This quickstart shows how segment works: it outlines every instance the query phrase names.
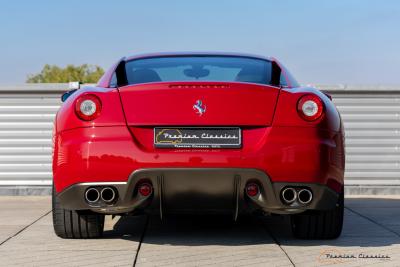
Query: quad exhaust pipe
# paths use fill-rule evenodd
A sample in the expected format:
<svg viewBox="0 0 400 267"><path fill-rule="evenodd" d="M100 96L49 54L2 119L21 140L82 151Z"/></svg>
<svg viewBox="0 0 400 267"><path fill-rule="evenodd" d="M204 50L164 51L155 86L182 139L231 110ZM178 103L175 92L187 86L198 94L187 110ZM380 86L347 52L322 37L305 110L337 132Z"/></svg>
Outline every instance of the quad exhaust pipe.
<svg viewBox="0 0 400 267"><path fill-rule="evenodd" d="M297 197L297 193L295 189L293 188L288 187L283 190L281 194L282 196L282 198L286 204L290 204L294 202L295 201Z"/></svg>
<svg viewBox="0 0 400 267"><path fill-rule="evenodd" d="M85 199L89 205L92 205L99 204L99 202L104 202L102 203L110 204L114 203L117 198L117 193L115 189L111 187L107 187L101 188L91 187L86 190L84 195Z"/></svg>
<svg viewBox="0 0 400 267"><path fill-rule="evenodd" d="M308 189L301 189L298 193L298 201L302 204L308 204L312 201L313 195L312 197L312 192Z"/></svg>
<svg viewBox="0 0 400 267"><path fill-rule="evenodd" d="M106 187L102 189L100 194L101 196L102 201L104 201L106 203L111 203L115 200L116 194L114 189L110 187Z"/></svg>
<svg viewBox="0 0 400 267"><path fill-rule="evenodd" d="M100 194L98 190L95 188L90 188L86 190L85 194L85 198L88 203L91 204L98 202L100 198Z"/></svg>
<svg viewBox="0 0 400 267"><path fill-rule="evenodd" d="M305 205L309 204L312 201L313 197L311 190L307 189L296 189L291 187L287 187L281 191L281 195L282 199L285 204L291 204L297 200L299 204Z"/></svg>

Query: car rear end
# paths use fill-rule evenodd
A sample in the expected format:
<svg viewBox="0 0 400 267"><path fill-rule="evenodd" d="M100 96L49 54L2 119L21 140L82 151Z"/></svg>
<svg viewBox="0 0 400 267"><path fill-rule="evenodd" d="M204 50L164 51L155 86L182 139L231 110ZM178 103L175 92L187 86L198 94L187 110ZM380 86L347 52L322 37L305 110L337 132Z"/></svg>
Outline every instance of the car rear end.
<svg viewBox="0 0 400 267"><path fill-rule="evenodd" d="M339 114L327 96L315 89L295 87L288 72L275 60L245 56L211 55L169 55L165 56L146 56L123 60L106 74L99 87L82 89L71 96L62 107L57 116L53 167L54 175L55 195L65 209L110 214L156 212L163 216L172 213L219 213L230 214L235 219L243 213L251 213L259 211L266 213L298 214L310 211L334 210L343 192L344 151L343 146L343 130Z"/></svg>

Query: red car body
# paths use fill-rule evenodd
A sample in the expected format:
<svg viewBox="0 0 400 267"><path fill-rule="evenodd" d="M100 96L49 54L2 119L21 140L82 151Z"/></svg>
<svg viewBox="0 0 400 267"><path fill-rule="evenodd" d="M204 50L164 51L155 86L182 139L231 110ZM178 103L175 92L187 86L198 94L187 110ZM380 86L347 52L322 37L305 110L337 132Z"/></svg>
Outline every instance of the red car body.
<svg viewBox="0 0 400 267"><path fill-rule="evenodd" d="M236 218L238 214L258 210L266 212L295 214L309 210L322 210L334 208L343 189L344 165L344 142L343 125L339 114L329 96L313 88L298 86L286 69L275 59L238 54L223 54L223 56L248 57L267 60L279 67L284 85L272 85L243 82L203 81L163 81L120 86L112 85L112 80L120 63L145 58L166 57L190 55L201 56L205 54L169 54L142 55L123 59L107 71L96 86L79 89L64 102L55 119L53 168L55 195L67 210L87 210L107 214L118 214L142 211L156 211L162 213L196 211L232 211ZM240 148L159 148L154 145L154 127L177 128L240 127L242 143ZM84 120L77 115L77 100L86 95L94 95L101 102L101 109L93 120ZM90 205L85 199L85 189L98 187L100 192L104 186L110 186L115 192L113 203ZM299 101L305 96L316 97L321 104L322 115L312 122L304 119L299 108ZM297 191L306 188L312 191L312 200L306 205L284 202L281 191L288 187L294 187ZM199 99L206 109L203 115L196 112L194 105ZM137 187L144 183L148 188L149 196L140 195ZM224 200L213 206L221 195ZM233 198L237 203L226 206Z"/></svg>

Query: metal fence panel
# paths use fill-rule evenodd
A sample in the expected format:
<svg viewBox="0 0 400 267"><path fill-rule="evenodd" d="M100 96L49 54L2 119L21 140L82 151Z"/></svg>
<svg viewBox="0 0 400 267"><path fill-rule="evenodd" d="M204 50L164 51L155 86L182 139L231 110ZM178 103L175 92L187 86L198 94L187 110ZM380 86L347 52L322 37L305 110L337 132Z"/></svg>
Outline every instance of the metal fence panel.
<svg viewBox="0 0 400 267"><path fill-rule="evenodd" d="M52 171L51 172L52 144L52 130L54 117L61 103L60 98L60 94L67 88L66 84L49 84L47 85L36 85L4 86L0 87L0 186L32 186L51 185Z"/></svg>
<svg viewBox="0 0 400 267"><path fill-rule="evenodd" d="M368 184L375 185L400 185L400 91L389 91L379 90L375 91L359 90L354 89L349 92L339 90L331 92L334 102L341 113L344 123L346 134L346 183L356 185Z"/></svg>

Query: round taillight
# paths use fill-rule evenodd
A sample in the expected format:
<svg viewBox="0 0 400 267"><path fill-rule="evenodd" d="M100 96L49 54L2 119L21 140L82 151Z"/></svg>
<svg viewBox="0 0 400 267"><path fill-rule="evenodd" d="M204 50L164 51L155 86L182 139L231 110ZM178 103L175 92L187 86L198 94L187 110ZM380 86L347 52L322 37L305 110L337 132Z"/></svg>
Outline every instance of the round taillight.
<svg viewBox="0 0 400 267"><path fill-rule="evenodd" d="M150 184L146 183L143 183L138 186L138 191L140 195L145 196L145 197L150 195L152 192L152 186Z"/></svg>
<svg viewBox="0 0 400 267"><path fill-rule="evenodd" d="M304 120L309 121L314 121L320 118L323 114L323 112L324 106L322 101L318 96L309 94L307 95L303 95L298 102L297 109L299 114Z"/></svg>
<svg viewBox="0 0 400 267"><path fill-rule="evenodd" d="M87 121L93 120L99 116L101 111L102 106L100 100L97 96L89 94L87 95L83 95L78 98L76 102L75 109L77 116L81 119Z"/></svg>

